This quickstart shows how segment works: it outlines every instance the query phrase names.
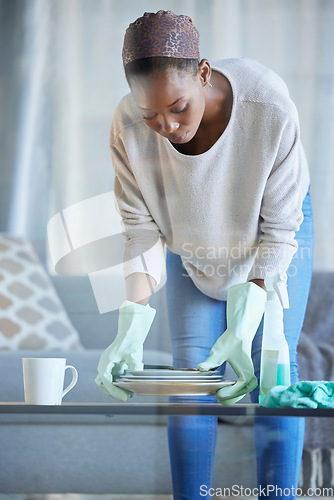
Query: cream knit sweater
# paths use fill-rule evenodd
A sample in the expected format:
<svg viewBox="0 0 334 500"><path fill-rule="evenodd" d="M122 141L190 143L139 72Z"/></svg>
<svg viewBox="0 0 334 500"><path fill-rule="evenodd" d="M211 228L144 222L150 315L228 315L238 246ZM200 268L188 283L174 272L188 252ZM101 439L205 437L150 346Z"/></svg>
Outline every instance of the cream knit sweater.
<svg viewBox="0 0 334 500"><path fill-rule="evenodd" d="M277 74L253 60L245 59L229 59L212 62L212 68L224 74L231 84L233 95L232 113L228 126L215 144L207 152L194 156L179 153L168 140L151 130L144 122L130 93L122 99L113 116L110 140L115 177L114 189L127 237L124 272L125 277L134 272L148 273L159 283L165 264L164 243L173 252L181 256L184 266L195 285L205 294L215 299L226 300L228 287L255 278L264 278L268 272L286 271L297 248L295 234L302 221L301 205L310 183L307 163L301 143L298 115L285 84Z"/></svg>

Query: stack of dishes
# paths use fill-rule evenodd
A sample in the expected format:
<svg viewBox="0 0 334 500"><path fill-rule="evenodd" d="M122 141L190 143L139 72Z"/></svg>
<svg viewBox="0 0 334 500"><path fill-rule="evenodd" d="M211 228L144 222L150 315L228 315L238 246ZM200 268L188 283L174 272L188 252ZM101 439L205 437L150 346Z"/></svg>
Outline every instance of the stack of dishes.
<svg viewBox="0 0 334 500"><path fill-rule="evenodd" d="M203 372L196 369L175 369L166 367L164 368L148 368L141 371L126 371L124 375L119 376L114 382L118 387L131 391L140 396L170 396L213 395L221 388L228 385L233 385L236 381L226 381L223 376L216 372L210 371Z"/></svg>

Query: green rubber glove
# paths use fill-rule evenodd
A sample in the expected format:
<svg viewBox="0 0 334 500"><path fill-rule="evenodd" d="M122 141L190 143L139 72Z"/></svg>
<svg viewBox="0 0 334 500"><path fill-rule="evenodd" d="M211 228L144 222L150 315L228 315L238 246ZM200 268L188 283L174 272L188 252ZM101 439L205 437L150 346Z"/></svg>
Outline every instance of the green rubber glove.
<svg viewBox="0 0 334 500"><path fill-rule="evenodd" d="M211 349L209 357L203 362L197 365L197 369L205 371L215 369L226 361L230 364L238 377L237 382L233 385L219 389L217 392L217 397L220 402L225 405L230 405L241 399L247 393L253 390L257 385L257 379L254 374L254 369L251 357L251 348L252 342L262 318L264 311L267 294L265 290L252 282L248 282L243 284L233 286L228 290L227 307L227 329L219 338Z"/></svg>
<svg viewBox="0 0 334 500"><path fill-rule="evenodd" d="M117 336L110 346L102 353L98 366L98 374L95 380L96 383L103 392L121 401L125 401L134 394L130 391L127 391L118 387L113 384L114 377L122 374L127 370L143 370L143 344L149 331L155 315L156 310L147 305L146 306L129 301L125 301L119 309L118 330Z"/></svg>

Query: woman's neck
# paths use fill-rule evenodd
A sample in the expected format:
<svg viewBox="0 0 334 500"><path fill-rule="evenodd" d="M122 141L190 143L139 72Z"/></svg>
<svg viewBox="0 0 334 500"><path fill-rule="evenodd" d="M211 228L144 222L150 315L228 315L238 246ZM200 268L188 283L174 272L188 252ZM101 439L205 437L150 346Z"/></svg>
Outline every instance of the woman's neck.
<svg viewBox="0 0 334 500"><path fill-rule="evenodd" d="M202 121L199 128L204 127L215 127L223 119L223 121L228 122L231 115L233 99L232 89L230 83L226 77L213 69L211 78L212 88L208 88L205 109Z"/></svg>

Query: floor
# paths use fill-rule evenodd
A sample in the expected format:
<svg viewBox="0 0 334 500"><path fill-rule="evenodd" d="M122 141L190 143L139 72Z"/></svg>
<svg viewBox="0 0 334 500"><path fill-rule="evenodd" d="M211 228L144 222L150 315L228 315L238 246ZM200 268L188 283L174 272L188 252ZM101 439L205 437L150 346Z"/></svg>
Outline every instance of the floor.
<svg viewBox="0 0 334 500"><path fill-rule="evenodd" d="M115 495L88 495L71 494L33 495L17 495L11 494L7 495L3 494L0 494L0 500L173 500L172 495L121 495L123 494ZM211 496L209 500L225 500L232 500L232 497L221 497L223 496L215 497ZM256 500L256 498L248 495L247 500Z"/></svg>
<svg viewBox="0 0 334 500"><path fill-rule="evenodd" d="M74 494L52 494L44 495L30 494L26 495L12 494L0 494L0 500L173 500L172 495L133 495L121 494L99 495L88 495Z"/></svg>
<svg viewBox="0 0 334 500"><path fill-rule="evenodd" d="M23 495L15 494L0 494L0 500L173 500L172 495L133 495L115 494L107 495L73 494L46 494L48 495L34 494ZM327 496L327 497L318 496L310 497L301 496L297 499L306 500L310 499L323 500L327 500L334 497ZM235 500L236 497L212 497L211 495L210 500ZM253 496L249 496L245 497L239 497L239 499L243 498L246 500L257 500L257 497Z"/></svg>
<svg viewBox="0 0 334 500"><path fill-rule="evenodd" d="M119 494L113 495L67 494L59 494L37 495L31 494L27 495L9 494L0 494L0 500L173 500L172 495L125 495ZM327 500L334 497L324 497L320 496L308 497L301 496L297 499L306 500L310 499L323 500ZM236 497L212 497L211 495L210 500L235 500ZM257 497L251 496L239 497L239 499L243 498L246 500L257 500Z"/></svg>

